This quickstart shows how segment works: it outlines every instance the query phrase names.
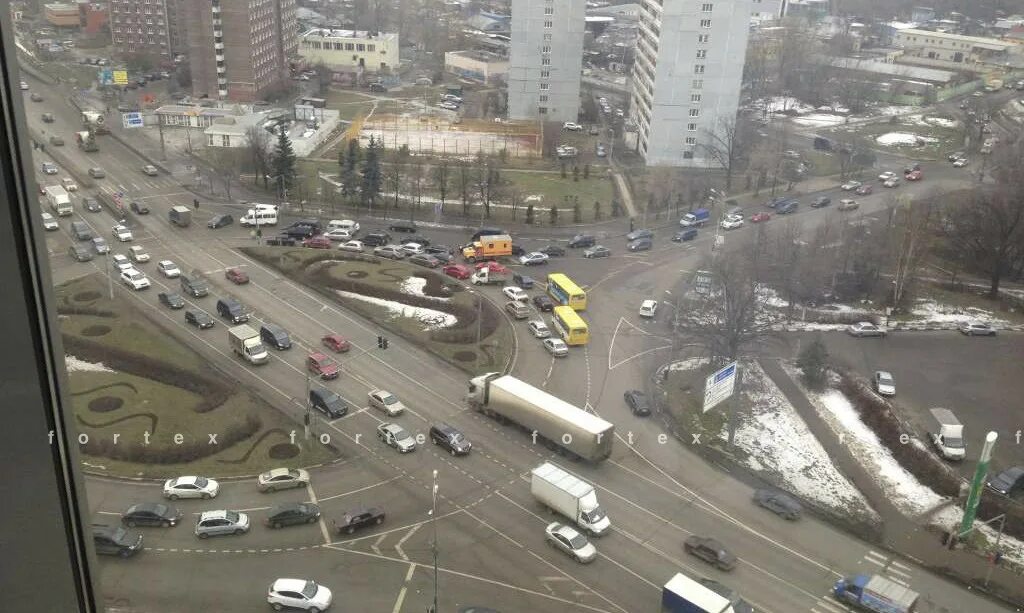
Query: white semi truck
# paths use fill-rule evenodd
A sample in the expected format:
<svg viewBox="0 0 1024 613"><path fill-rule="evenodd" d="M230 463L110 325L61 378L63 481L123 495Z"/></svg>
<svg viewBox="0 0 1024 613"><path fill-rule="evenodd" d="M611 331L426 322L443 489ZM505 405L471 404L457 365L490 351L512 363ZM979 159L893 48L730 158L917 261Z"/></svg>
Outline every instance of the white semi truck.
<svg viewBox="0 0 1024 613"><path fill-rule="evenodd" d="M263 364L269 361L269 355L262 343L259 333L251 327L247 325L240 325L228 329L229 341L234 352L239 355L252 364Z"/></svg>
<svg viewBox="0 0 1024 613"><path fill-rule="evenodd" d="M54 213L60 216L68 216L73 214L72 204L68 193L63 186L47 186L45 189L47 199Z"/></svg>
<svg viewBox="0 0 1024 613"><path fill-rule="evenodd" d="M592 485L550 462L545 462L531 471L531 493L540 502L550 509L566 517L586 531L596 536L604 534L610 529L610 521L598 502L595 489Z"/></svg>
<svg viewBox="0 0 1024 613"><path fill-rule="evenodd" d="M598 417L514 377L495 372L472 378L469 383L469 389L466 399L469 406L480 412L515 423L530 433L536 443L542 443L588 461L597 462L610 457L614 435L614 425Z"/></svg>

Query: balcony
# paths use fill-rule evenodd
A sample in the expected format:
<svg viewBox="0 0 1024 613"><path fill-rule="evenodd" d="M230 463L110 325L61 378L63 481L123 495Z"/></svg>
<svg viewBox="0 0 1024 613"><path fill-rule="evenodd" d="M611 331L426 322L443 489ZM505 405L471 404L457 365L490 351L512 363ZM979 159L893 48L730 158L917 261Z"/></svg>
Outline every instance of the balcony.
<svg viewBox="0 0 1024 613"><path fill-rule="evenodd" d="M226 66L223 60L219 60L216 67L216 71L221 74L226 73Z"/></svg>
<svg viewBox="0 0 1024 613"><path fill-rule="evenodd" d="M215 4L211 6L212 13L218 15L221 13L221 9L219 5Z"/></svg>
<svg viewBox="0 0 1024 613"><path fill-rule="evenodd" d="M222 22L220 18L218 17L219 18L214 18L212 21L212 25L214 29L214 30L218 30L222 28Z"/></svg>
<svg viewBox="0 0 1024 613"><path fill-rule="evenodd" d="M226 77L218 77L218 82L219 88L227 86L228 80Z"/></svg>
<svg viewBox="0 0 1024 613"><path fill-rule="evenodd" d="M214 49L217 51L223 51L224 49L224 43L220 42L214 44Z"/></svg>

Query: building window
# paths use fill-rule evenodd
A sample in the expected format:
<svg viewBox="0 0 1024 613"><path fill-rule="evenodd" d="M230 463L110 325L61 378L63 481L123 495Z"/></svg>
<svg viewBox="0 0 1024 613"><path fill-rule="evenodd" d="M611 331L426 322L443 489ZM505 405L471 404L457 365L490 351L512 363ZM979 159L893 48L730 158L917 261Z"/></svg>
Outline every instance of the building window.
<svg viewBox="0 0 1024 613"><path fill-rule="evenodd" d="M704 3L701 8L702 12L707 13L709 13L713 11L713 4L711 3Z"/></svg>
<svg viewBox="0 0 1024 613"><path fill-rule="evenodd" d="M688 123L687 126L687 130L691 132L697 131L697 124L695 123Z"/></svg>
<svg viewBox="0 0 1024 613"><path fill-rule="evenodd" d="M371 44L368 44L367 47L367 51L370 52L374 52L375 50L375 45Z"/></svg>
<svg viewBox="0 0 1024 613"><path fill-rule="evenodd" d="M700 109L694 108L689 110L689 116L692 117L699 117L700 113Z"/></svg>
<svg viewBox="0 0 1024 613"><path fill-rule="evenodd" d="M698 93L695 93L691 94L691 103L697 103L701 102L702 96L702 95Z"/></svg>
<svg viewBox="0 0 1024 613"><path fill-rule="evenodd" d="M366 48L365 44L357 44L357 51L363 52L367 49Z"/></svg>
<svg viewBox="0 0 1024 613"><path fill-rule="evenodd" d="M545 46L542 46L542 53L550 53L551 51L551 47L547 45L543 45Z"/></svg>
<svg viewBox="0 0 1024 613"><path fill-rule="evenodd" d="M541 114L547 114L547 107L545 107L541 106L543 107L538 107L538 113Z"/></svg>
<svg viewBox="0 0 1024 613"><path fill-rule="evenodd" d="M553 15L553 7L545 7L544 10L544 15L549 15L547 16Z"/></svg>
<svg viewBox="0 0 1024 613"><path fill-rule="evenodd" d="M350 51L354 50L354 44L352 43L345 43L345 50Z"/></svg>
<svg viewBox="0 0 1024 613"><path fill-rule="evenodd" d="M552 40L552 34L550 33L547 33L543 34L543 39L546 43Z"/></svg>
<svg viewBox="0 0 1024 613"><path fill-rule="evenodd" d="M696 137L686 137L684 142L688 145L696 145L697 140Z"/></svg>
<svg viewBox="0 0 1024 613"><path fill-rule="evenodd" d="M337 42L333 44L333 49L333 50L342 51L343 49L343 43ZM332 45L332 43L324 43L329 47ZM315 43L318 49L319 47L319 43Z"/></svg>
<svg viewBox="0 0 1024 613"><path fill-rule="evenodd" d="M707 29L711 28L712 21L709 19L704 19L700 20L700 27L703 28Z"/></svg>
<svg viewBox="0 0 1024 613"><path fill-rule="evenodd" d="M706 59L707 55L707 50L705 49L700 49L696 51L696 59Z"/></svg>
<svg viewBox="0 0 1024 613"><path fill-rule="evenodd" d="M695 80L693 80L692 83L691 89L698 89L696 90L702 89L703 85L703 80L699 79Z"/></svg>
<svg viewBox="0 0 1024 613"><path fill-rule="evenodd" d="M222 135L221 139L222 140L221 145L221 146L226 147L230 147L230 136L228 135Z"/></svg>
<svg viewBox="0 0 1024 613"><path fill-rule="evenodd" d="M549 78L550 76L550 71L544 70L542 70L541 73L541 78Z"/></svg>
<svg viewBox="0 0 1024 613"><path fill-rule="evenodd" d="M541 95L539 99L540 99L540 102L547 102L548 100L548 96L546 95Z"/></svg>
<svg viewBox="0 0 1024 613"><path fill-rule="evenodd" d="M541 90L548 90L549 88L549 83L543 82L539 84L540 91Z"/></svg>
<svg viewBox="0 0 1024 613"><path fill-rule="evenodd" d="M694 70L695 74L703 74L705 71L705 65L701 64L698 64L694 65Z"/></svg>
<svg viewBox="0 0 1024 613"><path fill-rule="evenodd" d="M692 159L694 156L694 152L689 150L683 152L683 158L686 159Z"/></svg>
<svg viewBox="0 0 1024 613"><path fill-rule="evenodd" d="M550 58L542 58L541 61L541 65L546 66L550 65L551 61Z"/></svg>
<svg viewBox="0 0 1024 613"><path fill-rule="evenodd" d="M553 26L553 22L551 21L544 21L544 23L543 27L546 28L552 28Z"/></svg>

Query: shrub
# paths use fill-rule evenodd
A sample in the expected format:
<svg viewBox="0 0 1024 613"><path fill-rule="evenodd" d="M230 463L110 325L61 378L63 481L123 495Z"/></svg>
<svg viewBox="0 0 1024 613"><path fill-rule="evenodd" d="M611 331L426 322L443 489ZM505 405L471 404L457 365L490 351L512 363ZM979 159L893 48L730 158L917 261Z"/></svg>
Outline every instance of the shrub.
<svg viewBox="0 0 1024 613"><path fill-rule="evenodd" d="M821 340L820 336L816 336L810 344L806 345L800 353L796 364L802 371L804 380L811 389L818 390L822 388L826 380L827 367L829 358L827 350Z"/></svg>

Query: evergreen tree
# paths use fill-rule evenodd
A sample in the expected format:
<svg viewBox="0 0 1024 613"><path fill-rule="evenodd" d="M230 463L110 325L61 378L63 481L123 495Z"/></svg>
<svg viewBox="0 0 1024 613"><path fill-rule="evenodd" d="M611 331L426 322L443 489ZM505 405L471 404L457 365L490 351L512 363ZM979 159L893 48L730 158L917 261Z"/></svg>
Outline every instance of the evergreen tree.
<svg viewBox="0 0 1024 613"><path fill-rule="evenodd" d="M578 165L574 165L572 173L574 182L578 182L580 177L580 169Z"/></svg>
<svg viewBox="0 0 1024 613"><path fill-rule="evenodd" d="M582 217L581 208L577 199L573 206L573 221L578 224L582 222Z"/></svg>
<svg viewBox="0 0 1024 613"><path fill-rule="evenodd" d="M825 384L827 377L828 352L820 338L817 337L801 351L797 360L797 365L802 371L804 380L811 389L821 389Z"/></svg>
<svg viewBox="0 0 1024 613"><path fill-rule="evenodd" d="M297 174L296 167L296 157L290 140L287 133L284 129L279 129L277 145L273 156L272 165L275 174L277 178L277 183L279 196L283 198L285 194L291 190L295 184Z"/></svg>
<svg viewBox="0 0 1024 613"><path fill-rule="evenodd" d="M358 139L354 138L348 141L347 146L347 154L344 155L344 161L341 168L340 182L342 182L342 194L347 197L353 195L356 191L358 165L361 157L361 151ZM339 158L343 157L339 154Z"/></svg>
<svg viewBox="0 0 1024 613"><path fill-rule="evenodd" d="M533 225L535 221L534 205L531 202L527 207L526 214L526 218L525 223L528 225Z"/></svg>
<svg viewBox="0 0 1024 613"><path fill-rule="evenodd" d="M561 178L565 179L567 177L567 173L566 164L567 163L563 162L561 164Z"/></svg>
<svg viewBox="0 0 1024 613"><path fill-rule="evenodd" d="M600 201L594 201L594 217L595 221L600 221L602 218L602 209Z"/></svg>
<svg viewBox="0 0 1024 613"><path fill-rule="evenodd" d="M370 142L367 148L362 170L362 202L372 207L380 193L383 180L380 162L380 151L381 147L380 143L371 136Z"/></svg>

